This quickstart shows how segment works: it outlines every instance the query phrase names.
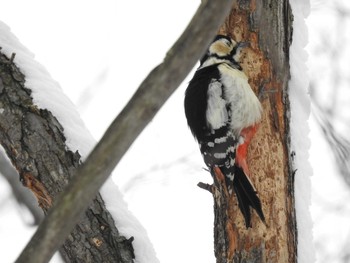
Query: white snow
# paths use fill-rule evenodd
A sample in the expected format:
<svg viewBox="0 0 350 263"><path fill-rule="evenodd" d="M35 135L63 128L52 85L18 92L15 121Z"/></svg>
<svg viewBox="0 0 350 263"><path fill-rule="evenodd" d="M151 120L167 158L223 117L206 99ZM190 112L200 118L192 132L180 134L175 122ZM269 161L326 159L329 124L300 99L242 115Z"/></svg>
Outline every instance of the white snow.
<svg viewBox="0 0 350 263"><path fill-rule="evenodd" d="M54 80L43 66L34 60L34 55L25 47L20 43L16 36L12 34L9 27L0 21L0 47L2 47L2 52L11 58L12 52L16 54L14 62L22 71L26 77L26 86L32 90L32 95L35 104L41 108L50 110L63 126L67 140L67 144L72 151L79 151L83 158L86 158L95 143L93 138L86 128L73 104L63 93L58 83Z"/></svg>
<svg viewBox="0 0 350 263"><path fill-rule="evenodd" d="M26 76L26 87L32 90L32 96L36 105L40 108L47 109L53 113L64 128L64 132L67 139L67 144L70 150L79 152L84 160L96 142L86 128L77 111L74 105L62 91L58 83L52 79L50 75L44 67L34 60L34 55L23 46L19 41L11 32L9 27L0 21L0 47L2 47L2 52L11 58L12 52L16 54L14 62ZM132 236L136 239L133 243L136 257L136 262L141 263L155 263L159 262L156 257L155 252L145 230L128 209L119 190L110 178L101 189L101 194L119 229L121 234L125 235L128 238Z"/></svg>
<svg viewBox="0 0 350 263"><path fill-rule="evenodd" d="M291 131L291 150L295 152L294 161L294 169L296 169L295 180L295 192L296 210L298 234L298 263L310 263L315 262L315 255L312 237L312 223L310 211L311 199L311 182L310 178L312 171L309 161L309 157L310 141L309 137L310 131L308 123L310 112L310 100L308 92L309 80L307 66L306 68L307 55L305 48L308 36L305 20L310 11L310 5L309 1L301 0L292 0L291 5L294 17L293 28L293 40L290 52L291 79L289 85L289 95L291 106L291 121L290 125Z"/></svg>
<svg viewBox="0 0 350 263"><path fill-rule="evenodd" d="M116 223L118 230L127 238L134 237L133 245L136 259L134 260L138 263L158 263L159 261L156 256L154 248L149 239L146 231L144 227L140 224L136 218L128 209L127 205L124 201L121 193L115 184L114 184L110 178L104 185L101 189L101 193L106 204L106 208L110 211Z"/></svg>

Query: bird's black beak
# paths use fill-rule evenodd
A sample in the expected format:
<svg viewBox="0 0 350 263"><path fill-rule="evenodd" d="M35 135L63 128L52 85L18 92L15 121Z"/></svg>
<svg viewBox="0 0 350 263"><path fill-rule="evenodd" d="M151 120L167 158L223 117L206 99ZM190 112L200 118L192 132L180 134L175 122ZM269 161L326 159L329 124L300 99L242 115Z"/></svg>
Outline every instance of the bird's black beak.
<svg viewBox="0 0 350 263"><path fill-rule="evenodd" d="M237 63L240 60L241 52L243 48L250 46L250 42L238 42L236 46L232 51L232 55L233 61L234 59Z"/></svg>
<svg viewBox="0 0 350 263"><path fill-rule="evenodd" d="M247 47L251 46L250 45L250 42L248 41L246 42L240 42L237 44L237 48L240 49Z"/></svg>

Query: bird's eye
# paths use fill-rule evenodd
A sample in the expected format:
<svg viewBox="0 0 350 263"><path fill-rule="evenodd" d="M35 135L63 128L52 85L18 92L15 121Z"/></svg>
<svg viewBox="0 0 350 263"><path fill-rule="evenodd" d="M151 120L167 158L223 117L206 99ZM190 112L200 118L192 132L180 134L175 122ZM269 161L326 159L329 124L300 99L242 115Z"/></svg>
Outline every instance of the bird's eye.
<svg viewBox="0 0 350 263"><path fill-rule="evenodd" d="M231 47L231 42L229 40L225 39L224 42L224 44L228 46L229 47Z"/></svg>

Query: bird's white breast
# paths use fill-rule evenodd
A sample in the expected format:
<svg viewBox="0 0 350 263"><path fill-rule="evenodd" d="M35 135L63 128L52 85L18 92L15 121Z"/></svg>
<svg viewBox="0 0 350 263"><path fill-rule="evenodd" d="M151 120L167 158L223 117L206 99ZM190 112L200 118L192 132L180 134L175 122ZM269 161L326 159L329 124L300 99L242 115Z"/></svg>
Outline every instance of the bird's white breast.
<svg viewBox="0 0 350 263"><path fill-rule="evenodd" d="M259 122L261 118L262 112L262 107L260 101L252 90L248 82L247 76L241 71L233 68L226 64L221 64L218 66L221 76L221 83L223 84L224 96L226 103L230 105L231 110L230 117L231 126L234 133L238 135L241 131L243 129Z"/></svg>

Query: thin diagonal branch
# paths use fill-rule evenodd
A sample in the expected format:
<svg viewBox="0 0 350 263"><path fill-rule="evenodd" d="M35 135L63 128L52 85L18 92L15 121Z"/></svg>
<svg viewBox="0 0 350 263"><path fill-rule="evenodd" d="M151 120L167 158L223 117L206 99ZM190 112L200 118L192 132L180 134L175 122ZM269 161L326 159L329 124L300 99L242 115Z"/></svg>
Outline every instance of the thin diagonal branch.
<svg viewBox="0 0 350 263"><path fill-rule="evenodd" d="M313 108L313 113L316 121L320 127L325 139L329 145L330 148L333 153L336 162L336 166L341 175L348 186L350 186L350 163L349 159L350 155L350 144L349 140L341 135L335 128L332 113L327 111L323 110L318 102L315 98L312 98Z"/></svg>
<svg viewBox="0 0 350 263"><path fill-rule="evenodd" d="M180 38L169 51L163 63L154 69L144 81L128 104L111 125L101 140L89 156L84 164L80 167L68 186L58 198L54 205L16 262L21 263L40 263L47 262L62 243L78 220L80 215L87 207L92 198L96 195L99 189L133 142L155 115L164 103L184 79L199 58L204 52L209 43L229 12L234 0L217 0L215 1L203 1L189 25Z"/></svg>

